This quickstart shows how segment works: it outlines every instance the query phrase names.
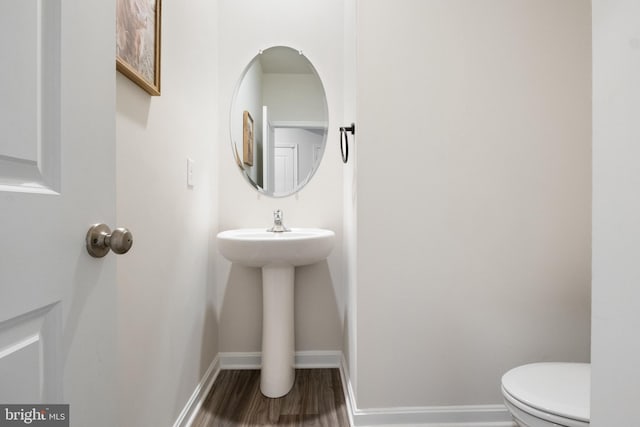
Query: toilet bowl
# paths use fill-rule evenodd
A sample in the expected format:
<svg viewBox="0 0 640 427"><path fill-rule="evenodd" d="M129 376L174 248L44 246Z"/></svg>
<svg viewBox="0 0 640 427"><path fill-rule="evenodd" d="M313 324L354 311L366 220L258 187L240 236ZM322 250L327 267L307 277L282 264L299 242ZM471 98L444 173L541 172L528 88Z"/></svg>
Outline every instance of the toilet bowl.
<svg viewBox="0 0 640 427"><path fill-rule="evenodd" d="M507 372L502 378L502 392L505 404L520 427L587 427L590 423L590 364L582 363L535 363L517 367Z"/></svg>

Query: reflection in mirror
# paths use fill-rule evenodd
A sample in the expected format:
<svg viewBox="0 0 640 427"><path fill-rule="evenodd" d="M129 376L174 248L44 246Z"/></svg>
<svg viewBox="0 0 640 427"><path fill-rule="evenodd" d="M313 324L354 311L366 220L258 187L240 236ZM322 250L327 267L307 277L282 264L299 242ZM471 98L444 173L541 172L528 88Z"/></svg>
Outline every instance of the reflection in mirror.
<svg viewBox="0 0 640 427"><path fill-rule="evenodd" d="M299 191L311 178L317 169L323 154L328 132L328 109L323 85L313 65L301 52L288 47L279 46L263 50L251 61L242 74L232 101L230 121L231 143L236 163L247 180L260 192L273 197L284 197Z"/></svg>

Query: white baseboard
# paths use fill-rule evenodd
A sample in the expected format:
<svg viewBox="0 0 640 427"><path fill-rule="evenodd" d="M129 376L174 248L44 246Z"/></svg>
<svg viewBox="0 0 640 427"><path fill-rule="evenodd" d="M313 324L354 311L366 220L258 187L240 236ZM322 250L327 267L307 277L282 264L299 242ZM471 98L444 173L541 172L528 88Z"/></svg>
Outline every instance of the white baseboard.
<svg viewBox="0 0 640 427"><path fill-rule="evenodd" d="M261 365L261 352L222 352L217 355L219 356L221 369L225 370L238 369L260 369Z"/></svg>
<svg viewBox="0 0 640 427"><path fill-rule="evenodd" d="M342 353L338 351L300 351L295 353L295 367L303 369L328 368L339 368L341 363ZM261 352L221 352L219 355L221 369L259 369L261 366Z"/></svg>
<svg viewBox="0 0 640 427"><path fill-rule="evenodd" d="M193 421L193 419L202 405L220 371L220 363L219 358L217 355L213 360L181 412L172 427L189 427Z"/></svg>
<svg viewBox="0 0 640 427"><path fill-rule="evenodd" d="M395 426L434 427L517 427L504 404L488 405L441 406L429 407L404 407L361 409L357 407L354 390L350 381L346 374L346 360L342 356L340 369L348 412L350 424L355 427L391 427Z"/></svg>
<svg viewBox="0 0 640 427"><path fill-rule="evenodd" d="M352 427L388 427L401 426L424 427L518 427L511 419L510 413L505 414L500 405L480 405L474 406L430 407L395 408L368 410L356 410L353 416Z"/></svg>
<svg viewBox="0 0 640 427"><path fill-rule="evenodd" d="M426 427L517 427L506 407L502 404L490 405L441 406L431 407L404 407L361 409L357 407L353 387L346 373L346 362L342 353L338 351L306 351L295 353L295 366L302 369L325 368L339 368L341 375L350 424L355 427L384 427L403 426ZM259 369L261 365L261 352L221 352L214 359L172 427L189 427L221 370L238 369Z"/></svg>

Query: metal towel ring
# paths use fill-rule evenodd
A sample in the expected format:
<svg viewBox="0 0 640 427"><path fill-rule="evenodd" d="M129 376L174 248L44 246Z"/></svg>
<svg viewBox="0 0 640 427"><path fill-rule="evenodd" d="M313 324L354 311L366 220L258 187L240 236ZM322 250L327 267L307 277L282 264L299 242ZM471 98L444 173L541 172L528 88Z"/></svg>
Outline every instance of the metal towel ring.
<svg viewBox="0 0 640 427"><path fill-rule="evenodd" d="M349 144L347 132L349 132L353 135L355 135L355 124L353 123L348 127L339 127L340 133L340 147L343 163L347 164L349 155Z"/></svg>

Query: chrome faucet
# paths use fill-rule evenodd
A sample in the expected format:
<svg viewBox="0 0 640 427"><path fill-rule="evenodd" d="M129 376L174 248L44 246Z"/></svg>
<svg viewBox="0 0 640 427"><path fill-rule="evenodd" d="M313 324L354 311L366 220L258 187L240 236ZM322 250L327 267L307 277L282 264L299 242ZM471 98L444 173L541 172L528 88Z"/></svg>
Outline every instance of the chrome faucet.
<svg viewBox="0 0 640 427"><path fill-rule="evenodd" d="M283 232L292 231L285 226L284 227L283 220L283 215L282 210L278 209L273 212L274 222L274 226L269 229L266 231L273 232Z"/></svg>

